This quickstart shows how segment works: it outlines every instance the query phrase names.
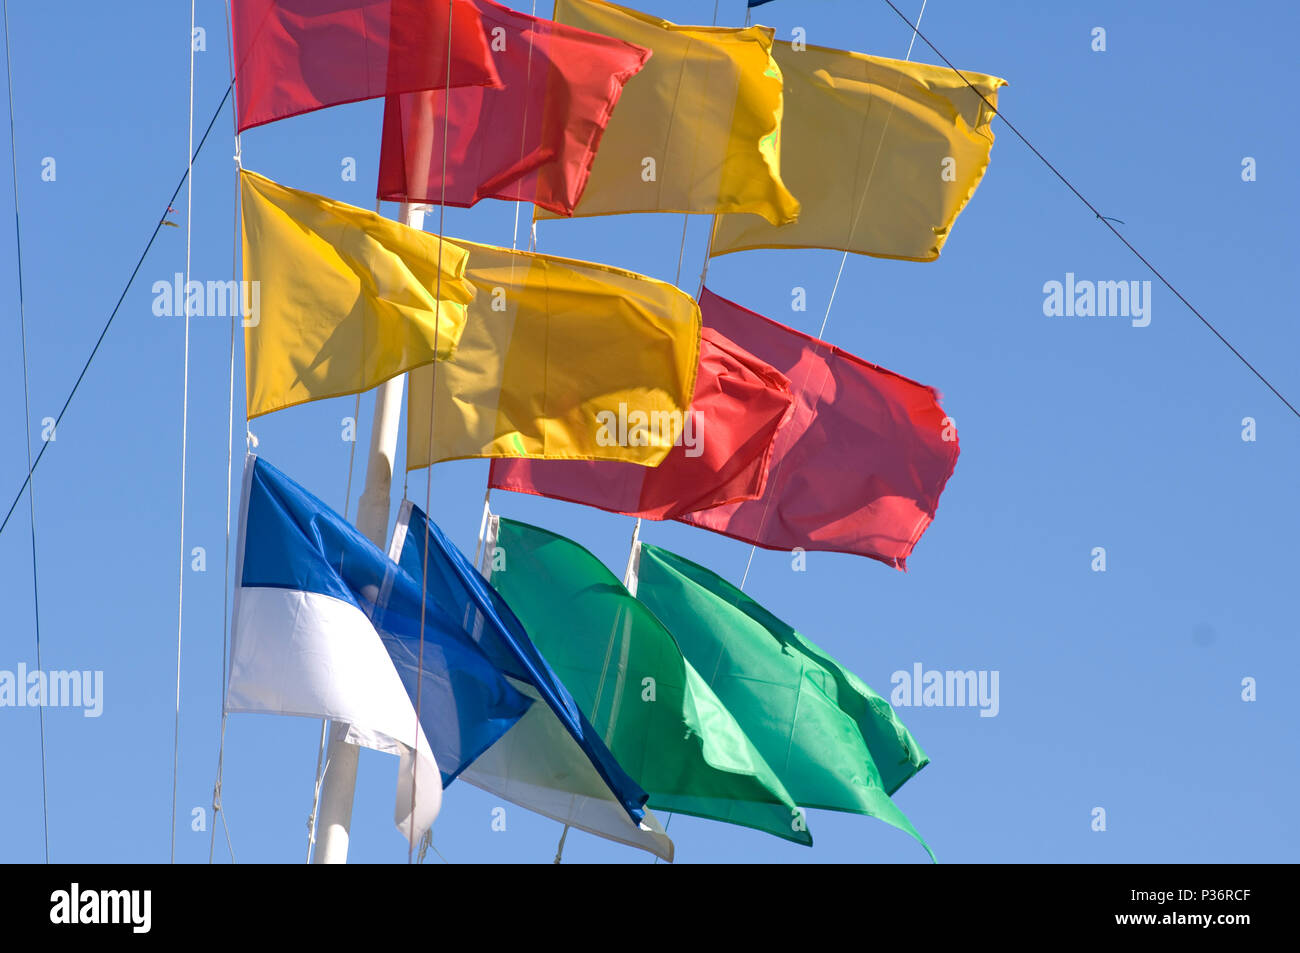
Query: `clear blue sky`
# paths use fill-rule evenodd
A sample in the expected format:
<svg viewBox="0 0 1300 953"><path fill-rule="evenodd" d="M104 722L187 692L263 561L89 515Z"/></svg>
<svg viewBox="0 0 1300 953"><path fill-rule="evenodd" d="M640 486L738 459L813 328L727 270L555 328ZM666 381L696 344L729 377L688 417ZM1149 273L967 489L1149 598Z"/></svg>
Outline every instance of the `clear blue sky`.
<svg viewBox="0 0 1300 953"><path fill-rule="evenodd" d="M1000 714L983 719L971 707L899 711L933 761L897 797L942 861L1285 861L1297 858L1294 678L1299 663L1294 603L1300 423L1165 289L1156 286L1149 328L1119 318L1045 318L1042 285L1070 273L1096 281L1152 278L1000 122L990 171L936 264L849 259L826 336L856 354L938 388L961 433L961 460L906 575L849 555L810 554L806 573L792 572L788 554L759 551L746 588L884 694L900 668L999 670ZM958 66L1007 77L1004 111L1294 402L1300 398L1300 334L1290 287L1297 254L1293 44L1300 20L1291 3L931 3L921 27ZM47 711L50 847L54 861L166 861L169 843L179 547L182 320L153 316L151 284L184 269L184 229L164 229L35 477L44 667L104 671L104 715ZM188 4L13 1L10 6L34 434L58 410L185 164ZM177 860L206 861L209 834L190 831L191 808L211 805L220 715L229 325L220 319L192 319L186 549L207 547L207 573L186 572ZM228 721L224 798L238 861L301 861L316 760L318 722L239 714ZM244 165L288 184L373 208L381 105L372 101L254 129L243 140ZM866 817L811 812L812 849L739 828L678 816L670 822L680 862L925 862L924 852L904 834ZM714 260L708 282L717 293L815 334L840 260L836 252L747 252ZM302 406L256 422L261 453L336 508L343 506L350 447L339 437L349 398ZM506 832L490 829L495 799L458 781L448 791L434 842L449 861L549 862L561 826L508 805ZM681 216L629 216L540 224L539 250L605 262L671 280L677 261ZM36 711L0 708L0 860L41 860L41 787ZM901 58L910 33L880 0L777 0L755 11L783 37L802 25L810 42ZM227 111L194 170L193 276L230 278L234 195L232 128ZM6 508L25 470L13 233L0 227L0 490ZM27 503L0 538L0 670L35 664ZM397 759L364 750L355 804L352 859L404 862L407 848L391 821ZM562 503L498 492L495 510L566 533L621 570L633 520ZM463 548L474 549L487 463L442 464L433 474L431 514ZM739 581L750 547L678 524L647 524L644 536ZM198 55L194 118L200 132L228 81L224 3L199 0L209 50ZM447 235L509 244L515 206L490 202L446 213ZM648 855L574 833L567 861L648 862ZM692 221L681 284L694 290L706 239L706 220ZM641 0L656 13L685 24L710 17L709 3ZM719 23L743 23L743 0L722 0ZM791 287L807 288L808 312L791 313ZM360 457L367 441L371 401L362 399ZM1258 182L1241 181L1244 156L1257 158ZM358 182L340 180L345 156L357 158ZM1090 570L1095 546L1106 547L1107 572ZM1258 679L1258 701L1240 699L1246 676ZM410 493L423 506L427 475L416 473ZM1243 417L1257 420L1257 441L1241 440ZM1091 830L1093 807L1106 809L1107 831ZM41 181L44 156L56 159L57 180ZM1096 26L1107 30L1107 51L1091 51ZM242 356L236 379L236 416L242 415ZM937 61L918 40L914 59Z"/></svg>

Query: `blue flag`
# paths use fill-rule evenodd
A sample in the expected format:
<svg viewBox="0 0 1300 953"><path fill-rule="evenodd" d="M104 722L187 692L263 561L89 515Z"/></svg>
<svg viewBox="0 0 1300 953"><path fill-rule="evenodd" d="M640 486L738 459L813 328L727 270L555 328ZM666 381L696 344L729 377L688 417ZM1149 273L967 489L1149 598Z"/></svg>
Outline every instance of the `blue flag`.
<svg viewBox="0 0 1300 953"><path fill-rule="evenodd" d="M401 507L389 556L398 562L402 575L414 580L417 589L426 575L430 601L443 604L478 652L503 674L525 685L548 707L631 819L639 825L645 814L643 806L648 796L621 767L533 643L512 610L469 561L418 508L407 500ZM429 648L426 643L426 672ZM425 728L432 738L431 726Z"/></svg>

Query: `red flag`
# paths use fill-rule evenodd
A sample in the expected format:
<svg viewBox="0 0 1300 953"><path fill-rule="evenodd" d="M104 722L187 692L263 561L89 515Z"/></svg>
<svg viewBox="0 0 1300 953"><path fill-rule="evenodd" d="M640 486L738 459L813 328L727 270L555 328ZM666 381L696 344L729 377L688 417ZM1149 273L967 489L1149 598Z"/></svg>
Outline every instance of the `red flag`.
<svg viewBox="0 0 1300 953"><path fill-rule="evenodd" d="M334 105L425 89L498 84L488 37L471 0L233 0L232 10L236 68L239 130Z"/></svg>
<svg viewBox="0 0 1300 953"><path fill-rule="evenodd" d="M386 99L378 193L383 200L440 203L468 208L483 198L528 201L561 215L570 215L585 187L602 133L627 81L640 70L652 52L640 46L511 10L489 0L474 0L488 37L502 86L430 91ZM447 143L444 155L444 123Z"/></svg>
<svg viewBox="0 0 1300 953"><path fill-rule="evenodd" d="M686 515L681 521L770 549L834 551L867 556L901 569L935 514L939 498L953 470L959 451L955 428L941 407L937 391L862 360L835 347L763 317L705 290L700 300L705 325L718 330L789 377L796 401L793 417L778 433L765 489L761 498Z"/></svg>
<svg viewBox="0 0 1300 953"><path fill-rule="evenodd" d="M733 343L718 331L706 328L703 332L695 394L681 439L661 464L652 468L622 462L554 461L500 458L492 462L489 478L490 487L551 497L650 519L667 519L700 509L757 497L762 491L776 434L794 406L787 378Z"/></svg>

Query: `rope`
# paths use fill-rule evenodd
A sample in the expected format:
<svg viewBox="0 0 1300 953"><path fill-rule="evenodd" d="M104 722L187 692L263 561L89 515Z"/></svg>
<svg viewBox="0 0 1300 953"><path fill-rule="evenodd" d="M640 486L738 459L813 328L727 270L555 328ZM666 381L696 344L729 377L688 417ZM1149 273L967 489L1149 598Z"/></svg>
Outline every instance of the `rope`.
<svg viewBox="0 0 1300 953"><path fill-rule="evenodd" d="M1187 307L1293 414L1300 418L1300 411L1277 390L1201 313L1117 228L1051 163L1008 118L990 103L979 91L924 34L919 33L919 18L918 25L912 28L922 40L981 100L1034 154L1142 263L1153 275ZM884 0L889 7L910 26L906 18L890 0Z"/></svg>
<svg viewBox="0 0 1300 953"><path fill-rule="evenodd" d="M237 862L234 854L228 825L226 821L227 813L223 810L218 812L221 820L226 842L231 858L232 865ZM219 803L220 795L220 789L218 788L216 792Z"/></svg>
<svg viewBox="0 0 1300 953"><path fill-rule="evenodd" d="M664 832L666 836L672 820L674 816L673 812L669 811L667 814L667 818L664 825ZM656 865L659 863L660 859L659 855L655 855L653 863ZM748 19L748 13L747 15L747 21Z"/></svg>
<svg viewBox="0 0 1300 953"><path fill-rule="evenodd" d="M360 410L360 392L358 392L355 399L353 422L354 431L349 456L347 483L345 493L345 505L342 518L347 521L350 505L350 495L353 478L356 444L355 433L356 423L359 418Z"/></svg>
<svg viewBox="0 0 1300 953"><path fill-rule="evenodd" d="M524 203L521 199L516 201L514 215L514 221L511 250L517 251L518 229L521 208ZM521 131L521 145L519 159L521 163L526 147L528 108L529 101L525 98L525 106ZM526 87L531 87L531 77L532 55L534 47L532 32L530 30L528 66ZM536 17L536 0L533 0L530 15ZM449 105L444 102L444 109Z"/></svg>
<svg viewBox="0 0 1300 953"><path fill-rule="evenodd" d="M746 582L757 546L751 546L751 551L749 555L742 579L738 588L743 590Z"/></svg>
<svg viewBox="0 0 1300 953"><path fill-rule="evenodd" d="M213 862L215 847L216 821L219 815L230 847L229 831L222 808L221 792L224 772L224 743L227 715L225 706L228 680L229 633L231 624L229 602L231 589L230 572L230 552L233 474L233 437L236 328L241 316L232 313L229 344L227 465L222 638L221 726L217 767L213 791L213 819L211 827L208 864ZM231 270L232 279L237 279L239 242L239 168L239 157L242 152L238 130L238 117L232 109L236 166L234 198L232 213L232 247ZM234 70L234 48L230 2L226 1L225 8L230 70L233 84ZM242 313L242 292L238 311ZM234 861L233 847L230 858Z"/></svg>
<svg viewBox="0 0 1300 953"><path fill-rule="evenodd" d="M3 2L5 34L6 74L7 79L12 176L14 193L14 218L16 242L16 259L23 381L26 459L30 474L32 466L30 385L23 277L21 232L18 188L13 89L7 0ZM36 514L33 482L29 479L26 487L29 501L35 634L35 655L38 672L43 672L40 631L40 610L36 534ZM42 693L38 707L42 795L44 862L49 864L48 805L44 707L45 699Z"/></svg>
<svg viewBox="0 0 1300 953"><path fill-rule="evenodd" d="M680 287L680 280L689 222L691 218L691 213L684 213L683 218L683 224L679 247L679 253L673 283L674 287ZM713 236L717 221L717 213L712 218L709 241L706 249L703 269L700 281L700 288L696 296L697 300L702 292L713 241ZM635 550L642 525L642 518L637 516L632 541L632 549ZM718 3L715 1L712 25L716 27L717 21Z"/></svg>
<svg viewBox="0 0 1300 953"><path fill-rule="evenodd" d="M474 562L475 567L481 568L481 562L483 555L483 548L487 526L491 515L490 510L490 495L491 489L489 485L485 492L483 510L478 537Z"/></svg>
<svg viewBox="0 0 1300 953"><path fill-rule="evenodd" d="M872 182L889 123L894 112L895 105L892 99L868 173L864 188L849 231L850 239L855 231L865 206L865 200ZM817 336L819 340L824 340L824 333L849 254L846 250L843 255L831 290L823 320ZM928 0L922 0L921 6L904 61L910 61L920 22L924 14ZM765 525L776 492L772 493L765 502L758 530L759 537ZM743 591L758 545L752 545L739 588ZM802 394L807 382L806 374L795 396L797 400ZM780 468L779 461L776 470L771 474L770 485L775 486L775 480ZM901 83L901 75L894 90L896 94Z"/></svg>
<svg viewBox="0 0 1300 953"><path fill-rule="evenodd" d="M439 207L437 277L435 281L434 346L435 359L431 366L431 404L429 415L427 446L430 454L430 464L427 471L424 541L423 551L420 624L416 684L416 717L414 738L418 746L421 729L423 667L427 605L428 559L430 534L429 517L431 501L434 413L436 398L437 357L441 325L441 292L445 218L445 201L450 109L444 107L443 141ZM413 863L415 841L413 824L418 778L418 758L412 756L411 824L408 848L408 864ZM450 94L451 82L453 4L448 4L447 35L448 33L446 83L444 89L444 102Z"/></svg>
<svg viewBox="0 0 1300 953"><path fill-rule="evenodd" d="M490 467L484 499L485 513L476 551L475 565L478 565L479 554L483 541L483 531L486 526L487 509L490 504ZM518 244L518 229L521 207L525 203L521 200L516 201L513 226L511 250L516 252ZM520 160L522 161L526 145L528 110L526 101L521 130ZM530 239L528 249L530 253L536 250L536 222L532 221L530 227ZM528 67L527 77L529 86L531 84L532 55L534 46L532 35L530 31ZM536 0L532 1L530 15L536 17ZM514 276L514 262L512 258L511 278Z"/></svg>
<svg viewBox="0 0 1300 953"><path fill-rule="evenodd" d="M222 793L224 750L224 744L227 720L223 699L223 708L221 724L217 776L214 784L212 805L213 809L213 815L208 863L212 864L215 844L216 820L220 818L225 834L225 838L230 855L232 864L236 862L222 799Z"/></svg>
<svg viewBox="0 0 1300 953"><path fill-rule="evenodd" d="M868 176L867 185L864 190L849 233L850 239L855 231L865 205L865 201L884 141L884 132L882 131ZM846 250L843 255L835 281L833 285L827 307L818 337L823 339L825 329L835 297L849 254ZM904 61L910 61L919 26L926 8L926 0L923 0L922 5L917 17L916 26L913 30ZM894 111L894 102L891 101L890 109L885 122L886 129ZM899 84L896 84L896 93Z"/></svg>
<svg viewBox="0 0 1300 953"><path fill-rule="evenodd" d="M440 852L433 843L432 838L432 831L426 830L421 840L420 847L417 863L423 864L428 850L431 848L441 861L445 864L450 865L450 862Z"/></svg>
<svg viewBox="0 0 1300 953"><path fill-rule="evenodd" d="M188 291L191 271L193 130L194 52L193 38L196 0L191 0L188 140L187 145L187 185L185 296L181 454L180 528L179 539L178 631L176 646L176 682L172 786L170 863L175 861L175 835L179 756L181 678L181 656L183 625L183 595L186 563L185 540L186 467L187 457L190 312Z"/></svg>
<svg viewBox="0 0 1300 953"><path fill-rule="evenodd" d="M309 835L307 845L305 863L310 865L316 838L317 815L324 776L323 766L328 743L328 719L322 719L314 788L312 807L307 824Z"/></svg>
<svg viewBox="0 0 1300 953"><path fill-rule="evenodd" d="M680 277L688 226L690 218L690 214L688 213L683 215L683 225L676 270L674 281L674 286L678 286L680 281Z"/></svg>

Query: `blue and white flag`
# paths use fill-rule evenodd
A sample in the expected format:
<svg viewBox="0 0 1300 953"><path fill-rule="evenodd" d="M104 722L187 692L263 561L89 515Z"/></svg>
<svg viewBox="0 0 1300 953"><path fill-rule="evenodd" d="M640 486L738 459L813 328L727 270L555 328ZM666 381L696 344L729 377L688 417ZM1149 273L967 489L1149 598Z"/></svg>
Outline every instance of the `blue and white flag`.
<svg viewBox="0 0 1300 953"><path fill-rule="evenodd" d="M418 535L406 533L410 503L404 505L398 531L409 552L395 539L393 552L404 557L392 560L331 509L268 463L250 454L245 469L227 711L307 715L349 724L348 741L401 755L395 820L406 837L421 835L437 815L443 789L536 708L563 734L570 748L620 816L621 825L639 835L647 794L623 771L528 638L520 623L467 559L420 513Z"/></svg>
<svg viewBox="0 0 1300 953"><path fill-rule="evenodd" d="M329 719L348 725L348 742L401 755L395 821L406 837L418 836L432 824L441 804L443 782L514 724L531 704L433 603L425 617L425 678L422 722L439 726L437 734L421 729L401 665L421 636L420 581L402 572L384 553L328 507L267 462L250 454L245 465L227 711L299 715Z"/></svg>

